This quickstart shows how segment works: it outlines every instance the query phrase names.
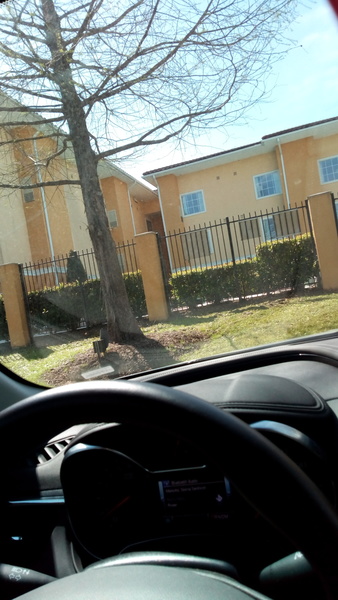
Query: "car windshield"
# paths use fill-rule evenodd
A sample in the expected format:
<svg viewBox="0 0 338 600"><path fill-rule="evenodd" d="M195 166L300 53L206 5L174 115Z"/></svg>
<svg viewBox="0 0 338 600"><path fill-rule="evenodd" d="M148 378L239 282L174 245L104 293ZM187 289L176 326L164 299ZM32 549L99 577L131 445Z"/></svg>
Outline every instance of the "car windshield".
<svg viewBox="0 0 338 600"><path fill-rule="evenodd" d="M137 0L123 0L118 4L105 0L9 0L0 7L0 359L3 366L28 381L47 387L99 378L111 379L165 366L325 332L335 335L338 319L338 243L337 228L338 200L337 21L333 7L325 0L304 3L291 0Z"/></svg>

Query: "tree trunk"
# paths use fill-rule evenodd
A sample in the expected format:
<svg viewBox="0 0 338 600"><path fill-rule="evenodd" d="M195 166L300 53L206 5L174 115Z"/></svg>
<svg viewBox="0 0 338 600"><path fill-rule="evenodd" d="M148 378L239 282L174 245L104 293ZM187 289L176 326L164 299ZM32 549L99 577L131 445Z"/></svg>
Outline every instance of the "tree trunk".
<svg viewBox="0 0 338 600"><path fill-rule="evenodd" d="M46 42L51 52L52 58L51 63L53 80L60 90L63 113L68 125L80 181L89 230L98 267L106 312L110 341L122 341L130 338L143 336L139 326L131 310L113 239L110 230L97 170L97 160L91 146L89 133L87 127L85 113L73 82L72 71L70 66L71 57L67 51L62 39L59 17L56 12L53 0L41 0L42 7L46 28Z"/></svg>

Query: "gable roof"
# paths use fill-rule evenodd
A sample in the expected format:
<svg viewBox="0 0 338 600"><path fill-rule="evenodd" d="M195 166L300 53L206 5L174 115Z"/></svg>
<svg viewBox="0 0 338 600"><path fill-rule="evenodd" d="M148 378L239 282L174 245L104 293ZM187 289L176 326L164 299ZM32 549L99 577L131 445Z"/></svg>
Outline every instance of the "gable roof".
<svg viewBox="0 0 338 600"><path fill-rule="evenodd" d="M58 134L57 141L61 150L62 146L62 136L67 134L52 123L49 123L38 111L25 106L0 90L0 122L4 128L7 122L24 122L36 129L36 131L45 135L53 135ZM98 173L100 179L112 176L122 181L127 184L129 188L133 187L133 194L141 201L152 199L152 195L157 198L157 190L148 182L135 177L114 164L112 160L108 159L101 159L98 165ZM73 148L69 145L63 153L62 158L69 161L74 160Z"/></svg>
<svg viewBox="0 0 338 600"><path fill-rule="evenodd" d="M279 141L284 142L289 142L311 136L316 137L325 137L338 132L338 117L332 117L332 118L310 123L263 136L259 142L246 145L212 154L199 158L186 161L144 172L143 176L148 182L153 181L158 177L171 174L181 175L206 169L227 163L245 159L255 155L264 154L271 152Z"/></svg>
<svg viewBox="0 0 338 600"><path fill-rule="evenodd" d="M338 120L338 117L334 117L327 119L318 121L288 129L280 131L270 134L268 134L262 137L262 140L278 137L291 133L292 133L304 130L322 125L328 124L334 122Z"/></svg>
<svg viewBox="0 0 338 600"><path fill-rule="evenodd" d="M144 201L151 200L153 195L155 200L158 196L157 189L150 183L145 180L141 180L123 170L122 168L117 166L114 162L108 159L104 159L98 162L98 170L99 178L102 179L112 176L127 184L131 194L137 197L138 200Z"/></svg>

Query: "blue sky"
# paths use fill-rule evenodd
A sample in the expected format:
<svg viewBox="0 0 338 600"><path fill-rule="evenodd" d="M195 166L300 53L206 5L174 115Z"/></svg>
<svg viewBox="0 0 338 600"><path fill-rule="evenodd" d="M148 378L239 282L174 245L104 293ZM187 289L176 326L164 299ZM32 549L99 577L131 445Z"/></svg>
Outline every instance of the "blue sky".
<svg viewBox="0 0 338 600"><path fill-rule="evenodd" d="M172 144L149 149L144 157L132 162L123 162L122 167L136 176L140 176L144 171L258 141L266 134L323 119L338 116L338 22L327 0L306 0L300 4L299 15L288 36L295 42L295 46L284 59L275 65L269 81L269 86L272 90L268 98L252 109L246 116L247 124L229 126L226 131L209 133L198 139L195 147L191 145L181 150L175 150Z"/></svg>

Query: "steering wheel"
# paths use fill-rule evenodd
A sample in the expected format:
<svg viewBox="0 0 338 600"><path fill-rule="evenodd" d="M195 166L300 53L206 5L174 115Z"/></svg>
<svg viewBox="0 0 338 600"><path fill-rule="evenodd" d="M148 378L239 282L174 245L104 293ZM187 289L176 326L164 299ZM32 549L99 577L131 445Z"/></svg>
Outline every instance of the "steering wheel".
<svg viewBox="0 0 338 600"><path fill-rule="evenodd" d="M0 413L0 441L6 461L12 449L32 444L32 440L41 441L42 431L45 440L73 424L96 422L117 422L145 426L175 435L203 449L212 462L219 467L244 497L303 553L321 578L328 599L338 599L338 518L324 496L309 478L280 450L260 434L235 417L189 394L156 384L116 381L70 385L42 392L16 404ZM223 575L200 570L159 565L135 565L111 566L108 561L102 568L92 568L49 584L21 596L21 600L58 600L62 597L72 600L89 597L95 600L167 600L181 600L192 597L198 600L220 599L242 600L266 598L260 594Z"/></svg>

